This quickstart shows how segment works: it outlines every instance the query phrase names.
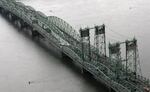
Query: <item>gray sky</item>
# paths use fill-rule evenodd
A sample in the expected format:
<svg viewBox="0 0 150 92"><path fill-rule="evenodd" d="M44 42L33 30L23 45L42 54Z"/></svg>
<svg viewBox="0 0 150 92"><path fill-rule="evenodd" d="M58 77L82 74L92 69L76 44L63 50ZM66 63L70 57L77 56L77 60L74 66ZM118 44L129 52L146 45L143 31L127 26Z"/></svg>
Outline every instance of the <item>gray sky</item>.
<svg viewBox="0 0 150 92"><path fill-rule="evenodd" d="M100 25L104 23L107 27L106 30L107 40L113 42L117 41L115 40L123 41L128 38L133 38L134 36L138 39L138 43L140 54L141 61L144 74L150 77L150 71L149 73L150 67L149 69L150 64L149 59L150 61L150 51L149 47L150 43L149 38L150 40L150 30L149 32L150 26L150 1L148 0L19 0L24 2L24 3L32 6L37 10L41 11L47 15L54 15L59 17L65 20L77 30L81 27L91 26L89 27L91 27L95 25L95 24Z"/></svg>

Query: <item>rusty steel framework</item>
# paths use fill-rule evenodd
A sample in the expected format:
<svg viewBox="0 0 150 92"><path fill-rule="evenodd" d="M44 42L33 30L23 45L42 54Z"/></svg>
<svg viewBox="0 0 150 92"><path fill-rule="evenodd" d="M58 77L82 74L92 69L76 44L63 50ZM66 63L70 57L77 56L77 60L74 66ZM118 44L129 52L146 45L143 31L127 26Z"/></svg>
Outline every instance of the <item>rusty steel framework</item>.
<svg viewBox="0 0 150 92"><path fill-rule="evenodd" d="M95 26L95 38L94 36L95 40L94 38L94 44L97 49L98 49L97 52L99 54L106 57L106 42L105 29L105 25L104 24L100 26Z"/></svg>
<svg viewBox="0 0 150 92"><path fill-rule="evenodd" d="M140 63L139 59L139 55L137 43L137 41L134 37L134 39L130 41L128 40L125 42L126 46L126 70L127 76L131 76L137 78L137 76L142 74L141 71Z"/></svg>
<svg viewBox="0 0 150 92"><path fill-rule="evenodd" d="M111 44L109 42L109 56L112 60L111 59L112 63L114 58L116 60L113 64L113 66L117 67L115 68L117 69L113 70L115 72L116 76L116 80L120 78L121 76L121 71L122 67L121 66L122 62L121 57L120 44L121 43L117 43Z"/></svg>
<svg viewBox="0 0 150 92"><path fill-rule="evenodd" d="M15 1L16 0L0 0L0 13L6 17L9 21L15 24L18 28L22 29L27 28L25 29L30 29L31 32L33 37L36 38L41 37L60 51L65 54L73 60L73 62L78 63L79 66L90 73L99 81L112 89L117 92L145 92L149 90L150 84L148 79L144 77L139 73L137 72L140 70L139 57L137 45L137 40L135 39L128 41L122 42L126 44L126 64L122 64L122 61L120 47L121 42L114 44L109 44L109 56L106 55L106 44L105 29L105 25L97 26L91 29L95 29L95 46L91 45L90 40L90 30L91 28L80 29L80 35L66 22L63 20L55 16L47 16L42 13L43 12L37 11L31 7L23 4L23 3Z"/></svg>
<svg viewBox="0 0 150 92"><path fill-rule="evenodd" d="M85 60L90 62L91 60L91 55L90 42L90 31L89 33L90 29L88 28L84 28L86 29L80 29L81 40L82 46L82 56L83 62ZM85 43L89 44L87 45L83 43Z"/></svg>

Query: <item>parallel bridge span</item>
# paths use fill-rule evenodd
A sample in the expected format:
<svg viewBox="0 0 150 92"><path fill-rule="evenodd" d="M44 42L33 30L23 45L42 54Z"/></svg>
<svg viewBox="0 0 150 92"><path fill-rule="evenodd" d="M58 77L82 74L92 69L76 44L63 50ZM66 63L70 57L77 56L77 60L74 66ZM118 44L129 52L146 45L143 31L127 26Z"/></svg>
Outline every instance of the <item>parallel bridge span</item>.
<svg viewBox="0 0 150 92"><path fill-rule="evenodd" d="M82 44L87 45L89 44L81 42L81 37L77 33L68 23L61 19L55 16L47 16L40 12L41 11L36 11L36 10L29 6L27 6L20 2L16 2L15 0L0 0L0 11L3 15L7 16L8 19L12 21L21 28L28 28L32 29L32 36L41 36L50 43L54 45L56 48L69 57L75 62L79 64L82 68L92 74L97 80L116 91L117 92L144 92L144 86L145 86L147 82L139 79L138 80L142 81L143 84L138 83L138 84L135 83L129 80L121 79L116 80L114 71L111 71L116 68L114 67L112 67L113 62L110 62L110 58L106 57L108 59L104 59L104 57L97 53L96 52L97 48L93 47L95 46L90 45L92 57L91 58L92 61L88 61L88 59L85 59L85 61L83 61L82 56ZM85 57L88 57L88 53L85 53ZM100 61L98 62L96 61L97 57Z"/></svg>

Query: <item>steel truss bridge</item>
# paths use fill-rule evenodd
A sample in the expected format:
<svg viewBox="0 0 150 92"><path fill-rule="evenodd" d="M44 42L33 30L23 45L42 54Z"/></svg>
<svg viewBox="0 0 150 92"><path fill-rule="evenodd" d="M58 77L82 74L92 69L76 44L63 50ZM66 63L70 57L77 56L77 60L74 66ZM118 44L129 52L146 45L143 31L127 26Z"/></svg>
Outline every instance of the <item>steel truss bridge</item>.
<svg viewBox="0 0 150 92"><path fill-rule="evenodd" d="M21 29L26 28L30 29L33 37L42 37L48 42L53 45L61 52L69 57L82 68L83 74L85 70L86 71L93 75L93 77L116 92L150 92L149 89L150 85L149 80L144 77L138 73L137 72L138 68L137 59L137 51L136 38L131 41L125 41L127 54L126 57L126 62L127 63L123 64L120 55L120 48L119 46L123 43L110 44L109 47L109 56L110 57L106 56L106 51L105 40L106 39L99 39L102 34L104 38L105 38L105 25L97 26L94 27L95 31L95 46L90 44L90 40L89 31L91 28L80 29L80 31L81 35L80 35L67 23L63 20L55 16L47 16L42 13L39 11L34 10L32 7L24 5L23 3L15 1L16 0L0 0L0 13ZM129 51L132 56L136 57L132 59L128 56ZM129 60L133 60L130 62L129 64ZM130 66L133 64L133 68ZM98 43L101 42L103 43Z"/></svg>

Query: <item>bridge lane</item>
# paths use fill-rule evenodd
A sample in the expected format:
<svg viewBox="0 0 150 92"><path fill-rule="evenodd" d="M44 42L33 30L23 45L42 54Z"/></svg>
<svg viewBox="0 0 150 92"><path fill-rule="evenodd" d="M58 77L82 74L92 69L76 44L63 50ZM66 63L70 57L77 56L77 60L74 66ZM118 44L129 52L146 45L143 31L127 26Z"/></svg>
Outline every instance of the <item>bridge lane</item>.
<svg viewBox="0 0 150 92"><path fill-rule="evenodd" d="M93 92L106 91L105 89L101 88L95 83L91 79L80 77L83 76L77 73L79 72L75 72L76 70L75 68L71 68L74 66L66 66L66 64L64 64L62 60L57 57L53 56L53 53L49 53L49 50L45 49L40 45L31 39L28 35L24 35L24 31L23 33L16 31L18 30L11 25L13 24L11 24L2 17L0 15L0 23L2 27L0 33L0 39L1 43L0 48L0 69L1 73L0 76L0 80L1 86L0 87L1 91L6 92L43 92L41 91L49 92L50 90L54 92L67 92L65 91L72 92L73 89L76 92ZM28 82L29 81L35 81L35 83L30 85L29 87ZM61 79L64 78L64 80ZM67 83L68 85L65 84ZM53 86L56 85L58 86Z"/></svg>

